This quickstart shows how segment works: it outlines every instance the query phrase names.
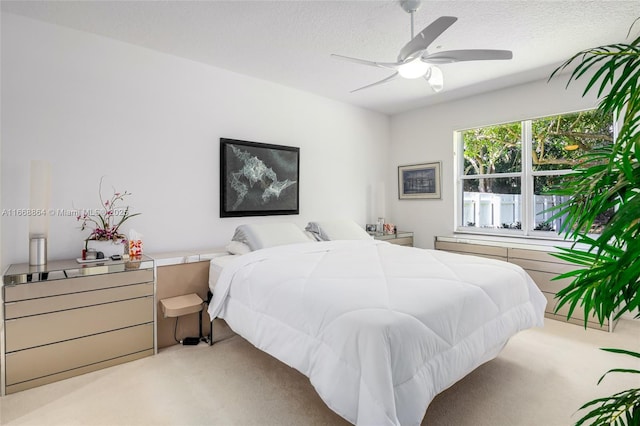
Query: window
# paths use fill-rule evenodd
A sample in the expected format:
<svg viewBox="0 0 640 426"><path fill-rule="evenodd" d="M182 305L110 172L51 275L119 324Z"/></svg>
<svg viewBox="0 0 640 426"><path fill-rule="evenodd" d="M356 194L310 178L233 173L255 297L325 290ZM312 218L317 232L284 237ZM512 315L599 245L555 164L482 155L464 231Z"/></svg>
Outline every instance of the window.
<svg viewBox="0 0 640 426"><path fill-rule="evenodd" d="M580 156L585 153L611 143L613 139L613 119L593 110L471 129L456 132L458 163L457 230L498 234L556 236L562 219L551 220L552 213L547 210L564 201L563 197L545 195L549 188L564 181Z"/></svg>

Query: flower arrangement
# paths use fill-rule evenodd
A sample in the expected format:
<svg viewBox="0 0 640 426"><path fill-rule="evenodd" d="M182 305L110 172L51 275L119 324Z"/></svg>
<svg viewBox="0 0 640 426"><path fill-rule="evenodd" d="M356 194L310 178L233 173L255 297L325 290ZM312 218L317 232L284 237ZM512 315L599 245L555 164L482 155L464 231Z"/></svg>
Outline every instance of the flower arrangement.
<svg viewBox="0 0 640 426"><path fill-rule="evenodd" d="M77 221L81 222L81 230L91 229L91 232L85 241L94 240L120 242L125 243L128 237L120 232L120 228L123 223L132 217L139 215L141 213L130 213L129 206L120 206L124 201L125 197L132 195L128 192L116 192L115 188L112 196L108 199L103 198L102 193L102 184L103 178L100 178L99 195L101 206L98 210L84 210L76 216Z"/></svg>

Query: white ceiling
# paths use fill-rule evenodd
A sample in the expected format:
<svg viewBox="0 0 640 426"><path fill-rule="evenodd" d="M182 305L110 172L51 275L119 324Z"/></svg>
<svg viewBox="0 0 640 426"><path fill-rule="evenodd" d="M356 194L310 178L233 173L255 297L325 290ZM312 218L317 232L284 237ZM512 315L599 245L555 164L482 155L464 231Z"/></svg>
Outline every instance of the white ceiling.
<svg viewBox="0 0 640 426"><path fill-rule="evenodd" d="M384 62L394 62L400 49L410 38L410 15L403 11L397 1L116 1L3 1L2 12L9 12L101 35L299 89L387 114L391 114L545 77L560 63L582 49L610 43L629 41L627 34L632 23L640 14L640 1L584 1L580 0L436 1L425 0L415 15L416 34L441 15L455 16L459 19L431 45L430 51L457 49L484 48L513 50L513 60L457 63L442 65L445 81L445 90L435 95L424 80L397 80L355 93L349 91L389 76L391 71L332 59L331 53ZM633 28L637 34L640 23Z"/></svg>

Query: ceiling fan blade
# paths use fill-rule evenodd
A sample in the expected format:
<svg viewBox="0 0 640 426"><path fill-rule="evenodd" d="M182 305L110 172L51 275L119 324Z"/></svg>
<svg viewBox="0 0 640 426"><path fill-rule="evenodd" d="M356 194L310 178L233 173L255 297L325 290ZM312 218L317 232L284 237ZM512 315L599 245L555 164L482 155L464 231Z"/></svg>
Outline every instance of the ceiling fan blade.
<svg viewBox="0 0 640 426"><path fill-rule="evenodd" d="M446 16L441 16L425 28L404 46L401 50L398 57L398 62L403 62L417 53L423 51L439 36L454 23L457 19L456 17Z"/></svg>
<svg viewBox="0 0 640 426"><path fill-rule="evenodd" d="M512 59L513 55L511 51L507 50L468 49L470 50L454 50L438 52L426 55L422 57L422 61L432 64L440 64L465 61L488 60L507 60Z"/></svg>
<svg viewBox="0 0 640 426"><path fill-rule="evenodd" d="M443 73L439 68L435 66L431 66L428 74L424 77L427 81L432 89L437 93L443 89Z"/></svg>
<svg viewBox="0 0 640 426"><path fill-rule="evenodd" d="M351 93L352 93L368 88L382 84L393 80L397 78L398 76L398 72L395 72L395 73L388 77L384 79L379 81L359 88L351 91Z"/></svg>
<svg viewBox="0 0 640 426"><path fill-rule="evenodd" d="M378 67L396 70L400 64L395 63L391 63L377 62L360 59L336 54L331 54L331 57L347 61L365 65Z"/></svg>

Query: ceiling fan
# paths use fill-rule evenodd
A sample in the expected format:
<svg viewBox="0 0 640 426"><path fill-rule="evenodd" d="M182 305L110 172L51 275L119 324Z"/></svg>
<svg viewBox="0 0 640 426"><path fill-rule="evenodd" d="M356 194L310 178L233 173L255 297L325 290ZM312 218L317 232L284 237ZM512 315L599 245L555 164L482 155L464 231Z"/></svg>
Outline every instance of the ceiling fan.
<svg viewBox="0 0 640 426"><path fill-rule="evenodd" d="M430 24L414 37L414 14L419 8L422 0L400 0L400 6L411 15L411 39L400 51L396 63L376 62L334 54L330 56L340 59L361 64L389 69L395 71L392 75L380 81L355 89L351 93L375 86L394 80L399 76L409 79L424 77L434 91L439 93L443 88L443 73L435 64L442 64L465 61L488 60L507 60L512 59L512 52L508 50L495 50L479 49L453 50L431 53L427 52L428 46L457 20L457 17L442 16Z"/></svg>

